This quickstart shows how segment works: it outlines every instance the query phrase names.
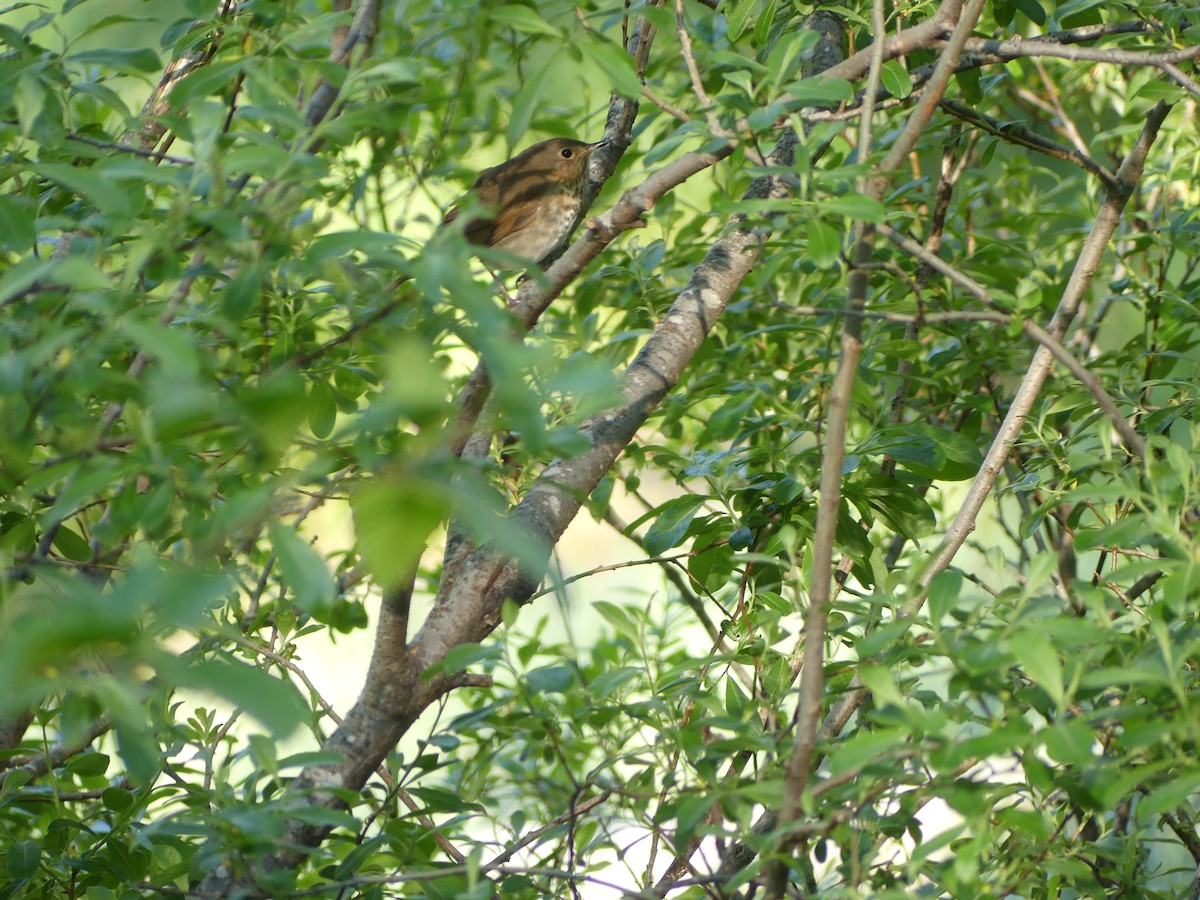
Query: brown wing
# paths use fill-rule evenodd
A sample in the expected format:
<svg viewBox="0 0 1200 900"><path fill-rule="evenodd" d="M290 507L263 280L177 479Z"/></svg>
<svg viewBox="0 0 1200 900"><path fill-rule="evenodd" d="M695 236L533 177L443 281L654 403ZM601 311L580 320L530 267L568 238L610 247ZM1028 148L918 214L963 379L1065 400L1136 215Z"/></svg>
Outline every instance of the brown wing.
<svg viewBox="0 0 1200 900"><path fill-rule="evenodd" d="M510 202L501 207L494 221L489 223L491 232L488 246L498 246L507 238L531 225L539 218L540 212L538 205L534 202Z"/></svg>
<svg viewBox="0 0 1200 900"><path fill-rule="evenodd" d="M488 217L475 217L468 221L464 228L464 235L470 243L480 246L491 246L494 242L495 220ZM480 174L472 188L472 192L479 205L491 207L499 206L499 190L494 179L491 179L492 169L487 169ZM458 218L459 208L457 204L446 213L443 222L443 226L450 224Z"/></svg>

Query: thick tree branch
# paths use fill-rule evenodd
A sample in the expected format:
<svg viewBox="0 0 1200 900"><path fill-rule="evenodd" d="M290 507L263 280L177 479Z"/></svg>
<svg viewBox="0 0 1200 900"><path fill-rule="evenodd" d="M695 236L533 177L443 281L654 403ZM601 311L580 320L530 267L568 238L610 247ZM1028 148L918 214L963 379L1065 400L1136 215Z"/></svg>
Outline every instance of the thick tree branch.
<svg viewBox="0 0 1200 900"><path fill-rule="evenodd" d="M850 402L861 346L861 312L865 307L869 277L864 267L873 254L874 228L862 226L853 252L846 307L847 311L838 366L829 398L829 412L822 458L819 508L813 543L813 575L805 627L805 648L797 705L795 739L786 768L784 794L779 813L780 824L786 827L798 818L816 750L824 687L824 646L832 584L833 551L845 450L845 438ZM900 135L865 186L867 193L881 200L891 176L906 159L931 118L956 67L963 48L982 11L985 0L969 0L925 92ZM772 863L768 880L768 898L782 897L786 883L786 867L779 858ZM882 42L877 42L875 71L882 62ZM864 143L869 144L869 115L864 115ZM786 837L779 846L785 853L792 840ZM868 85L868 98L874 97L874 85Z"/></svg>
<svg viewBox="0 0 1200 900"><path fill-rule="evenodd" d="M125 133L120 140L121 145L136 146L145 151L153 151L168 128L160 118L170 111L169 98L176 86L188 75L207 65L216 54L222 33L219 29L214 31L209 40L194 47L168 65L158 84L143 105L140 116L141 126ZM237 5L235 0L219 0L217 19L225 19L234 14Z"/></svg>
<svg viewBox="0 0 1200 900"><path fill-rule="evenodd" d="M335 33L330 59L339 66L348 67L356 50L365 57L370 54L378 29L380 6L379 0L358 0L348 33ZM312 129L327 118L341 91L341 84L336 85L324 78L317 86L305 107L303 115L305 123Z"/></svg>

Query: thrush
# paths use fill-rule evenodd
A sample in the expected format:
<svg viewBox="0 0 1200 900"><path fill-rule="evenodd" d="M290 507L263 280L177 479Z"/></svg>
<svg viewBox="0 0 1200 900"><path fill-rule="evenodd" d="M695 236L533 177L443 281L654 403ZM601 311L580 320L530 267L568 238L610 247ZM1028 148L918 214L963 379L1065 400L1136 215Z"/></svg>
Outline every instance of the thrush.
<svg viewBox="0 0 1200 900"><path fill-rule="evenodd" d="M532 145L508 161L480 172L470 192L483 210L467 220L463 230L468 241L479 246L499 249L541 265L566 242L580 215L587 182L589 157L603 142L589 143L563 138L556 138ZM450 224L458 218L460 210L457 205L446 214L443 224Z"/></svg>

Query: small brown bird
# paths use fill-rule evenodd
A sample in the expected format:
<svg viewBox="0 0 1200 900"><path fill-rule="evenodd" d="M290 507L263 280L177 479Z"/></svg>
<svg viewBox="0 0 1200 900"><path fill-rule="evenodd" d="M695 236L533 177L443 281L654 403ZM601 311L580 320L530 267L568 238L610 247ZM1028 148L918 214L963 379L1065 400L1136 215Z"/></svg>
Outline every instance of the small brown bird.
<svg viewBox="0 0 1200 900"><path fill-rule="evenodd" d="M532 145L508 161L480 173L472 188L472 195L487 211L467 221L463 231L467 240L475 245L500 249L540 264L555 253L567 239L580 213L587 181L589 156L604 142L589 143L564 138L556 138ZM456 205L446 214L443 225L455 222L460 212Z"/></svg>

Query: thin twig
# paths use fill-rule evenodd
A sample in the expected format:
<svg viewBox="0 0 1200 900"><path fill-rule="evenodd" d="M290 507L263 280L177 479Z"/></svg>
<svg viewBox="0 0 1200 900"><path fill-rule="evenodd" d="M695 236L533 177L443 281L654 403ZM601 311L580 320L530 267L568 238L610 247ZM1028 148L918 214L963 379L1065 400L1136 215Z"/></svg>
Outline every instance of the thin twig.
<svg viewBox="0 0 1200 900"><path fill-rule="evenodd" d="M1116 428L1129 451L1143 461L1146 455L1146 443L1132 423L1121 414L1115 402L1096 376L1089 370L1054 336L1041 326L1027 319L1018 319L1024 331L1044 347L1085 386ZM1006 324L1015 318L996 309L996 305L986 288L934 254L929 253L923 246L882 223L878 228L888 239L933 269L969 291L978 299L994 310L985 316Z"/></svg>
<svg viewBox="0 0 1200 900"><path fill-rule="evenodd" d="M1200 57L1200 45L1169 52L1129 51L1117 49L1101 49L1060 44L1049 41L1027 40L1018 41L1006 40L972 39L967 42L965 50L976 56L1003 61L1026 57L1049 57L1075 61L1089 61L1120 65L1164 67ZM936 46L944 42L935 42Z"/></svg>
<svg viewBox="0 0 1200 900"><path fill-rule="evenodd" d="M1178 66L1172 63L1162 63L1159 67L1162 71L1196 97L1200 97L1200 84L1182 71Z"/></svg>
<svg viewBox="0 0 1200 900"><path fill-rule="evenodd" d="M947 112L983 130L1008 142L1040 152L1050 157L1074 164L1098 178L1109 190L1115 186L1115 177L1111 171L1082 153L1055 143L1019 125L1000 122L955 100L943 99L939 105Z"/></svg>

